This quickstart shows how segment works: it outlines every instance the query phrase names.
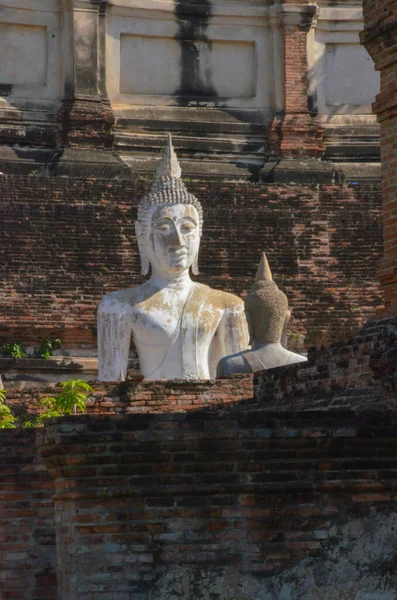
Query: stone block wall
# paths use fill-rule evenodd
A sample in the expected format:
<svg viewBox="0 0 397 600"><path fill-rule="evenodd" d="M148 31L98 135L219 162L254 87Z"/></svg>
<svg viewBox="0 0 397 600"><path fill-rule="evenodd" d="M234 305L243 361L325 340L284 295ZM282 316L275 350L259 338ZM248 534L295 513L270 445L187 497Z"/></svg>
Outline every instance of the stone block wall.
<svg viewBox="0 0 397 600"><path fill-rule="evenodd" d="M307 345L347 338L374 313L381 303L380 292L375 273L381 250L380 209L380 191L377 182L351 180L345 184L272 185L198 180L186 180L187 188L197 195L204 205L205 223L199 263L201 272L199 280L214 287L244 296L252 283L262 251L266 250L277 282L288 296L295 315L290 327L292 333L305 335ZM0 251L0 313L0 342L19 340L27 344L37 344L45 337L61 337L65 348L96 348L96 305L105 293L141 283L139 260L134 234L134 221L137 204L149 184L147 178L137 177L120 181L89 178L46 177L0 176L0 216L4 233Z"/></svg>

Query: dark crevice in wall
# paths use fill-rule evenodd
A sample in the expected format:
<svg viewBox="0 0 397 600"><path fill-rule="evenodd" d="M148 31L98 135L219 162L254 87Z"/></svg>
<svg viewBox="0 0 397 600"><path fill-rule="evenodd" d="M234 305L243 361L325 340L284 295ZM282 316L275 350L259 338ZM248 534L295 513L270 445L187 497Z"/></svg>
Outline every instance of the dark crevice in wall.
<svg viewBox="0 0 397 600"><path fill-rule="evenodd" d="M12 93L13 85L11 84L0 84L0 96L10 96Z"/></svg>
<svg viewBox="0 0 397 600"><path fill-rule="evenodd" d="M316 117L318 115L317 100L317 92L318 91L314 90L310 93L308 93L308 99L307 97L308 103L308 110L310 114L312 117Z"/></svg>
<svg viewBox="0 0 397 600"><path fill-rule="evenodd" d="M211 52L211 42L206 34L212 12L212 6L210 0L203 0L199 2L195 0L177 0L175 10L178 26L177 39L181 48L180 71L180 85L176 92L178 98L178 104L185 107L193 98L216 98L217 93L211 81L212 73L209 65L203 74L200 70L200 52Z"/></svg>

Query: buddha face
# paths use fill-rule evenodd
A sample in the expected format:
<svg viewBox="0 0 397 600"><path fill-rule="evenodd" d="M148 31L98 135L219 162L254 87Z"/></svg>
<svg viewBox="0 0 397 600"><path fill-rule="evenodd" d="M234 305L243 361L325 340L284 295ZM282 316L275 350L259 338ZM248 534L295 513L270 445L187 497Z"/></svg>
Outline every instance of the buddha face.
<svg viewBox="0 0 397 600"><path fill-rule="evenodd" d="M195 207L191 205L179 204L172 205L162 204L151 208L149 217L151 225L147 247L148 257L153 269L164 275L177 275L189 269L195 260L199 251L200 237L199 216Z"/></svg>

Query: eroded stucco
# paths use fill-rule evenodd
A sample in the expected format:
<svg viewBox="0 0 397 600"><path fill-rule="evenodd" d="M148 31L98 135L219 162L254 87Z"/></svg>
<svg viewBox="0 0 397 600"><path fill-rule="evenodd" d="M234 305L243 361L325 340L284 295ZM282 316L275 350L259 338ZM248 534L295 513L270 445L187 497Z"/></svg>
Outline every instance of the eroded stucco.
<svg viewBox="0 0 397 600"><path fill-rule="evenodd" d="M326 530L317 531L313 535L330 540L324 545L324 552L320 557L304 559L291 568L269 577L244 574L231 567L211 567L199 568L178 566L168 571L158 579L149 596L150 600L255 600L395 600L397 591L397 514L375 514L364 519L355 518Z"/></svg>

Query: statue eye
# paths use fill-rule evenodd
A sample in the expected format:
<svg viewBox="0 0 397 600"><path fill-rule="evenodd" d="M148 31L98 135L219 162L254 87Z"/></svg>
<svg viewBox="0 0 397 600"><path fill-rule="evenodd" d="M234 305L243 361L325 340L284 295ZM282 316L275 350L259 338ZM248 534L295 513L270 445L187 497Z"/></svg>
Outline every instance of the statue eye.
<svg viewBox="0 0 397 600"><path fill-rule="evenodd" d="M195 230L196 228L196 227L193 223L187 222L182 224L181 229L182 233L189 233Z"/></svg>
<svg viewBox="0 0 397 600"><path fill-rule="evenodd" d="M160 223L160 224L156 226L156 229L160 231L166 232L170 230L170 224L166 223Z"/></svg>

